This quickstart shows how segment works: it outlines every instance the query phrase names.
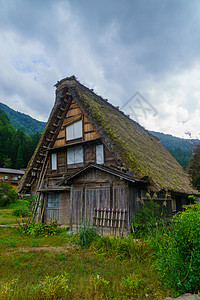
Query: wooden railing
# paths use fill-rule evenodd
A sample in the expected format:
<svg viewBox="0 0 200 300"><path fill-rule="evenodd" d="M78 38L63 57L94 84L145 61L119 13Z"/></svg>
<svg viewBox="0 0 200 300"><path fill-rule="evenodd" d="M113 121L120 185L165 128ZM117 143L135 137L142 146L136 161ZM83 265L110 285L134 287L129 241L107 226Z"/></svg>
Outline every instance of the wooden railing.
<svg viewBox="0 0 200 300"><path fill-rule="evenodd" d="M107 227L114 230L118 229L124 230L126 221L126 217L127 211L124 209L119 209L113 210L115 209L109 209L105 208L103 209L94 209L94 225L98 226L99 227Z"/></svg>

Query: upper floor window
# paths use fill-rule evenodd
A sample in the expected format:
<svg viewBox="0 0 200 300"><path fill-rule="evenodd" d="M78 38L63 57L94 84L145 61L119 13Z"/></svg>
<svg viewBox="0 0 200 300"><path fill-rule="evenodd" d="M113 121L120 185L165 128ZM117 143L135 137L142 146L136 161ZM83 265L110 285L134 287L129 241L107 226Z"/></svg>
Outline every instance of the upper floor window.
<svg viewBox="0 0 200 300"><path fill-rule="evenodd" d="M7 175L4 177L6 181L7 179L8 181L8 176Z"/></svg>
<svg viewBox="0 0 200 300"><path fill-rule="evenodd" d="M96 163L101 164L105 163L104 162L104 149L103 144L99 145L96 145Z"/></svg>
<svg viewBox="0 0 200 300"><path fill-rule="evenodd" d="M56 170L57 168L57 153L53 153L51 156L51 162L52 170Z"/></svg>
<svg viewBox="0 0 200 300"><path fill-rule="evenodd" d="M70 140L80 138L82 137L82 120L80 120L78 121L73 123L66 127L66 130L67 140Z"/></svg>
<svg viewBox="0 0 200 300"><path fill-rule="evenodd" d="M82 146L78 146L76 147L72 147L67 150L67 163L70 164L83 163L83 148Z"/></svg>

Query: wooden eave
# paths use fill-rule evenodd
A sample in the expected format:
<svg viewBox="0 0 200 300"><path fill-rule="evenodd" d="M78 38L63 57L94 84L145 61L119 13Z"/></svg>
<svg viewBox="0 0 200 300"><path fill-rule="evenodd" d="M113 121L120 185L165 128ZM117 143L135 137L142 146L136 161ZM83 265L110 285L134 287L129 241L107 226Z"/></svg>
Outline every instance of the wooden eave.
<svg viewBox="0 0 200 300"><path fill-rule="evenodd" d="M68 191L70 190L70 186L56 186L54 187L50 187L39 189L36 191L39 192L47 193L51 192L64 191Z"/></svg>
<svg viewBox="0 0 200 300"><path fill-rule="evenodd" d="M74 175L69 176L60 182L60 184L66 183L72 181L70 180L74 180L77 176L79 176L84 172L92 168L94 168L98 169L102 171L118 177L127 181L132 182L130 183L135 183L147 185L148 183L148 181L135 178L134 177L134 176L129 175L121 171L111 168L110 167L94 163L90 163L88 164L80 170L73 174Z"/></svg>
<svg viewBox="0 0 200 300"><path fill-rule="evenodd" d="M65 144L65 145L54 147L48 149L46 150L51 151L65 148L72 147L72 146L86 144L96 142L101 141L101 138L94 138L96 139L86 140L81 140L70 143Z"/></svg>

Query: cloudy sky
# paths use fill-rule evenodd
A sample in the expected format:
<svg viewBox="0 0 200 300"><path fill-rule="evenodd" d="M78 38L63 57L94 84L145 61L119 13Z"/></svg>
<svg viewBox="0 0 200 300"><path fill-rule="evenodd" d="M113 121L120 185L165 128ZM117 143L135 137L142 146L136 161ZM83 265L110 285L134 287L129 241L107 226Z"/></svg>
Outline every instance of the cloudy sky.
<svg viewBox="0 0 200 300"><path fill-rule="evenodd" d="M28 114L41 121L46 121L55 100L55 83L62 78L75 75L79 81L90 88L113 104L120 106L123 110L147 129L168 133L178 136L187 138L186 132L191 132L193 137L199 137L200 129L200 0L105 0L0 0L0 102L4 103L16 110Z"/></svg>

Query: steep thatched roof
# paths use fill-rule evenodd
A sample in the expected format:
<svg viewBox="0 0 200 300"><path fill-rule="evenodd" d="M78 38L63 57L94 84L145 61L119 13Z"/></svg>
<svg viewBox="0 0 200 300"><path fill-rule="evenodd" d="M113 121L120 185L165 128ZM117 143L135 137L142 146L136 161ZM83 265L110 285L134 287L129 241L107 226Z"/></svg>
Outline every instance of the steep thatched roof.
<svg viewBox="0 0 200 300"><path fill-rule="evenodd" d="M159 191L160 190L168 190L187 194L196 192L190 187L190 180L188 175L175 159L171 155L159 142L157 139L141 126L132 120L112 105L89 89L78 82L74 76L66 78L56 84L57 90L57 97L63 92L71 95L102 137L102 139L118 161L120 161L123 166L133 173L135 178L141 179L145 176L149 177L152 189ZM55 107L51 115L52 117L55 113ZM57 102L60 98L56 100L55 106ZM42 145L42 139L39 144ZM44 139L45 131L42 138ZM44 129L47 130L48 126ZM31 164L33 166L33 160ZM24 176L24 182L26 181Z"/></svg>

